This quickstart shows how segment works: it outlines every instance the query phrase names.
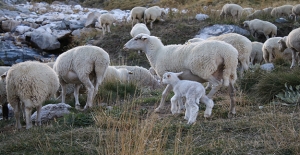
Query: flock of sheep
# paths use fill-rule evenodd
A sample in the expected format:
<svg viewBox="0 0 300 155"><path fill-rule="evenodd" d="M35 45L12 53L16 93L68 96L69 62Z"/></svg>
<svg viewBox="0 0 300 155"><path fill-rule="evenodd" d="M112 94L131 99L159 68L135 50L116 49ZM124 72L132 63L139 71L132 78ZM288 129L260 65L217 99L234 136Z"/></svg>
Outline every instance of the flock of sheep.
<svg viewBox="0 0 300 155"><path fill-rule="evenodd" d="M20 118L20 112L24 109L26 118L26 129L32 128L30 117L31 111L33 107L37 107L37 124L41 125L40 110L43 102L54 95L61 85L61 92L62 102L65 102L67 91L67 86L72 83L76 108L80 108L78 99L79 89L83 84L87 91L87 100L84 109L92 107L94 98L98 91L98 86L107 81L120 82L136 81L153 88L157 88L161 86L159 81L167 85L164 91L159 105L154 112L158 112L163 108L167 96L172 89L174 91L174 95L171 100L171 110L172 114L180 113L182 109L186 108L185 117L189 124L195 123L199 108L197 104L200 102L205 103L206 109L204 113L204 117L210 117L214 103L211 99L216 92L223 86L228 87L230 99L229 118L236 113L235 106L235 90L234 85L238 77L237 70L243 77L243 72L247 70L251 64L266 62L271 62L276 52L283 52L284 49L288 49L292 56L292 63L291 68L295 66L297 55L300 50L300 28L291 31L289 35L284 37L276 37L277 33L277 28L271 23L257 19L249 21L244 21L244 26L248 26L252 35L263 33L267 39L266 43L252 42L244 36L234 33L225 34L205 40L197 38L191 39L184 44L172 45L164 45L159 38L155 36L151 36L150 31L146 25L150 21L150 28L152 29L152 22L156 20L161 20L165 13L160 7L156 6L150 8L138 7L133 8L131 12L132 28L130 34L133 38L126 43L123 48L125 51L132 50L142 51L146 54L151 66L150 70L137 66L110 66L110 58L108 53L100 47L87 45L76 47L65 52L58 56L55 62L46 64L45 63L30 61L19 63L10 67L4 67L0 68L0 73L3 80L0 82L0 97L7 100L13 107L16 120L16 127L21 129ZM219 16L234 16L238 21L243 8L236 4L225 4ZM295 5L289 15L293 16L296 20L299 13L299 5ZM284 15L280 6L270 12L278 16ZM212 90L206 95L205 88L201 85L207 81ZM109 24L105 24L99 18L99 22L107 26L103 31L110 31ZM139 23L143 18L145 23ZM253 13L248 15L252 17ZM155 79L155 75L159 77Z"/></svg>

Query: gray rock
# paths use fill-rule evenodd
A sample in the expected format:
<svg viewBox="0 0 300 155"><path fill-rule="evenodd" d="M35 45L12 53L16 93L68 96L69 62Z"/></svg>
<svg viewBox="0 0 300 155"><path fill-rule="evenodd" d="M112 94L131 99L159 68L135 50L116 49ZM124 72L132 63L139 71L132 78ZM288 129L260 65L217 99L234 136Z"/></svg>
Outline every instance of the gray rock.
<svg viewBox="0 0 300 155"><path fill-rule="evenodd" d="M41 108L41 120L42 122L46 122L55 118L61 117L65 115L70 113L69 109L72 107L70 105L63 103L59 103L57 104L50 104L46 105ZM37 112L34 112L31 117L32 122L33 121L36 121Z"/></svg>
<svg viewBox="0 0 300 155"><path fill-rule="evenodd" d="M260 69L267 71L272 71L274 68L274 64L272 63L267 63L262 65L261 64Z"/></svg>
<svg viewBox="0 0 300 155"><path fill-rule="evenodd" d="M60 48L60 43L57 39L57 37L53 35L49 32L44 29L40 28L42 29L37 29L32 32L31 35L31 41L37 45L40 49L45 50L54 50Z"/></svg>
<svg viewBox="0 0 300 155"><path fill-rule="evenodd" d="M21 22L13 20L5 20L7 21L2 21L2 22L1 26L3 31L8 32L10 32L14 30L17 26L21 24Z"/></svg>

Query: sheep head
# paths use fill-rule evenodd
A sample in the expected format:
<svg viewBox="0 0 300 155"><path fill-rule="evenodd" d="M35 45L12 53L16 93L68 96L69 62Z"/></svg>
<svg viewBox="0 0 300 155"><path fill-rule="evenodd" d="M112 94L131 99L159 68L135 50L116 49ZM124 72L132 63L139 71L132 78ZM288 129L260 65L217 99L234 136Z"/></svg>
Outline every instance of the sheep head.
<svg viewBox="0 0 300 155"><path fill-rule="evenodd" d="M182 74L184 72L175 73L171 72L167 72L163 74L162 83L165 84L172 84L172 83L174 84L178 81L180 80L178 76Z"/></svg>
<svg viewBox="0 0 300 155"><path fill-rule="evenodd" d="M244 27L249 27L249 21L244 21L243 23Z"/></svg>
<svg viewBox="0 0 300 155"><path fill-rule="evenodd" d="M282 52L287 48L286 41L286 36L282 38L278 41L279 46L279 50Z"/></svg>
<svg viewBox="0 0 300 155"><path fill-rule="evenodd" d="M125 44L123 48L125 51L132 50L143 50L145 48L146 42L150 36L146 34L142 33L140 34L139 34L130 40Z"/></svg>

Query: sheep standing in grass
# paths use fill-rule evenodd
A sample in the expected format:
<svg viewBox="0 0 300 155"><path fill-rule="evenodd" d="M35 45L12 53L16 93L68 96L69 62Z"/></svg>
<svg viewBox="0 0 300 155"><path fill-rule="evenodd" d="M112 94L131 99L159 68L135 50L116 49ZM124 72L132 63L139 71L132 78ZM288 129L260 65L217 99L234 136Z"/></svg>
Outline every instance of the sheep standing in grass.
<svg viewBox="0 0 300 155"><path fill-rule="evenodd" d="M160 39L154 36L150 36L146 34L140 34L127 42L124 46L124 50L140 50L144 51L152 67L160 78L166 71L177 72L184 72L179 77L180 79L189 80L200 82L210 82L213 87L207 96L211 97L219 90L222 85L228 86L231 100L229 116L236 113L235 109L234 84L237 78L236 72L238 61L238 51L231 45L225 42L212 40L210 41L206 41L184 45L170 45L164 46ZM167 85L162 95L162 98L159 107L154 111L159 112L164 105L166 98L173 86Z"/></svg>
<svg viewBox="0 0 300 155"><path fill-rule="evenodd" d="M292 30L289 34L289 35L284 37L278 41L279 45L279 47L281 51L287 48L290 48L292 51L292 63L290 68L293 68L295 66L296 60L297 52L300 52L300 28L299 28Z"/></svg>
<svg viewBox="0 0 300 155"><path fill-rule="evenodd" d="M138 24L144 17L144 11L148 8L144 7L141 7L137 6L139 7L134 7L130 12L130 16L132 23L132 28L135 22L135 19Z"/></svg>
<svg viewBox="0 0 300 155"><path fill-rule="evenodd" d="M262 64L263 60L264 60L263 57L262 46L263 48L263 43L259 42L253 42L251 43L252 45L252 49L250 57L250 64L254 65L257 64Z"/></svg>
<svg viewBox="0 0 300 155"><path fill-rule="evenodd" d="M168 72L163 74L162 82L165 84L169 84L171 85L173 89L174 95L171 99L171 110L172 114L175 114L178 110L178 102L183 102L182 101L182 97L185 97L186 101L185 105L186 109L185 115L184 119L188 120L188 124L193 124L196 120L199 109L198 105L200 101L206 105L206 109L204 113L204 117L210 117L212 112L212 109L214 105L214 102L205 95L205 90L201 83L196 82L194 81L184 80L180 80L178 76L182 74L183 72L178 73Z"/></svg>
<svg viewBox="0 0 300 155"><path fill-rule="evenodd" d="M232 16L235 21L238 21L240 18L243 12L243 8L239 5L235 4L225 4L222 8L220 15L220 17L225 16L225 19L227 15L230 16Z"/></svg>
<svg viewBox="0 0 300 155"><path fill-rule="evenodd" d="M26 120L26 129L32 128L31 115L32 108L36 107L37 111L37 124L41 126L41 117L40 115L43 102L55 94L59 87L59 82L58 77L54 70L47 65L43 63L30 61L26 61L12 66L11 69L8 70L6 78L6 83L7 99L14 109L14 115L16 119L16 127L20 129L21 127L20 118L21 102L24 104Z"/></svg>
<svg viewBox="0 0 300 155"><path fill-rule="evenodd" d="M0 80L0 100L2 107L2 113L3 119L8 119L8 113L9 115L8 111L9 113L7 98L6 88L6 84L5 80ZM7 66L0 66L0 75L2 75L6 73L11 67Z"/></svg>
<svg viewBox="0 0 300 155"><path fill-rule="evenodd" d="M154 7L147 8L144 12L144 22L146 25L149 21L150 23L150 29L154 28L153 27L153 22L156 20L164 21L163 19L165 15L166 14L164 10L157 6L152 6Z"/></svg>
<svg viewBox="0 0 300 155"><path fill-rule="evenodd" d="M286 16L286 17L290 16L291 13L292 15L292 11L293 5L285 5L277 7L276 7L272 9L271 14L271 16L275 17L279 17Z"/></svg>
<svg viewBox="0 0 300 155"><path fill-rule="evenodd" d="M274 24L267 21L259 20L260 19L256 19L249 21L243 21L244 27L248 27L252 36L256 38L257 38L256 34L261 33L263 33L265 35L266 39L269 39L269 35L271 35L271 37L275 37L277 34L277 28Z"/></svg>
<svg viewBox="0 0 300 155"><path fill-rule="evenodd" d="M280 49L278 42L278 41L283 38L281 37L273 37L275 38L271 38L265 41L262 48L263 53L263 57L266 63L271 63L273 60L275 58L282 55L282 51L284 51Z"/></svg>
<svg viewBox="0 0 300 155"><path fill-rule="evenodd" d="M150 35L150 32L146 25L142 23L138 23L134 25L130 33L131 36L134 37L139 34L142 33ZM140 51L137 52L140 54Z"/></svg>
<svg viewBox="0 0 300 155"><path fill-rule="evenodd" d="M66 84L70 83L75 85L74 95L75 99L78 98L80 85L83 84L87 90L87 101L84 109L90 108L93 104L93 100L98 91L98 87L102 82L104 78L107 69L109 65L110 61L108 53L101 48L96 46L79 46L65 52L58 56L56 61L53 67L57 74L58 74L60 83L62 88L62 102L65 103L66 89ZM76 108L80 108L80 104L77 99L77 101L75 104Z"/></svg>
<svg viewBox="0 0 300 155"><path fill-rule="evenodd" d="M295 23L297 20L297 16L299 16L300 14L300 4L296 4L298 5L294 5L292 9L292 13L291 16L295 19Z"/></svg>
<svg viewBox="0 0 300 155"><path fill-rule="evenodd" d="M102 27L103 35L105 35L106 30L109 34L111 32L110 30L110 26L116 23L117 21L114 16L114 15L110 13L105 13L107 14L103 14L99 17L98 21L101 27Z"/></svg>

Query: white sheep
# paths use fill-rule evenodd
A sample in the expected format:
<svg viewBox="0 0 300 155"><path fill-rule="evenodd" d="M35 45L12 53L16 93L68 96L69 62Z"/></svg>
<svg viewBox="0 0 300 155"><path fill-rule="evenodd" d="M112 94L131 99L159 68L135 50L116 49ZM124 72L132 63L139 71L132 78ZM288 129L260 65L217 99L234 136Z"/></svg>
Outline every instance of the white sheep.
<svg viewBox="0 0 300 155"><path fill-rule="evenodd" d="M9 112L7 98L6 88L6 84L5 80L0 80L0 105L2 105L2 113L3 119L8 119L8 110ZM6 75L6 72L12 67L6 66L0 66L0 75L4 75L3 77L7 76Z"/></svg>
<svg viewBox="0 0 300 155"><path fill-rule="evenodd" d="M200 38L191 38L193 39L189 39L185 44L193 43L198 42L204 41L204 39Z"/></svg>
<svg viewBox="0 0 300 155"><path fill-rule="evenodd" d="M253 13L248 15L247 18L250 19L257 18L263 15L264 15L264 11L262 10L255 10L255 12L253 12Z"/></svg>
<svg viewBox="0 0 300 155"><path fill-rule="evenodd" d="M297 16L299 16L300 14L300 4L296 4L298 5L294 5L292 9L292 13L291 16L295 19L295 23L297 20Z"/></svg>
<svg viewBox="0 0 300 155"><path fill-rule="evenodd" d="M250 57L250 64L253 65L258 64L262 64L263 60L264 60L263 57L262 46L263 48L263 43L259 42L253 42L251 43L252 45L252 49Z"/></svg>
<svg viewBox="0 0 300 155"><path fill-rule="evenodd" d="M234 84L237 78L236 72L238 61L238 51L231 45L222 41L206 41L184 45L170 45L164 46L160 39L154 36L150 36L146 34L140 34L127 42L124 46L124 50L140 50L144 51L151 65L158 75L161 78L166 71L177 72L184 72L179 77L180 79L191 80L203 83L204 82L210 82L213 87L207 96L212 97L219 89L223 85L228 87L231 100L229 116L236 113L235 108L234 91ZM154 110L158 113L163 106L164 106L166 98L172 87L168 84L162 95L162 98L159 107Z"/></svg>
<svg viewBox="0 0 300 155"><path fill-rule="evenodd" d="M292 15L292 11L293 5L285 5L277 7L276 7L272 9L271 14L271 16L275 17L279 17L286 16L286 17L290 16L291 13Z"/></svg>
<svg viewBox="0 0 300 155"><path fill-rule="evenodd" d="M135 19L138 24L144 17L144 11L148 8L144 7L137 6L137 7L132 8L132 10L130 12L130 16L132 23L132 28L135 22Z"/></svg>
<svg viewBox="0 0 300 155"><path fill-rule="evenodd" d="M214 105L214 102L206 96L205 91L205 90L202 84L194 81L186 80L180 80L178 76L179 76L184 73L182 72L178 73L168 72L163 74L162 83L171 85L173 89L174 95L171 99L171 110L172 114L175 114L178 110L178 102L182 102L182 99L184 96L186 101L185 106L186 110L184 119L188 120L187 124L191 124L195 122L198 114L199 109L198 105L200 101L206 105L206 109L204 113L204 117L210 117L212 112L212 109ZM183 103L179 103L180 106Z"/></svg>
<svg viewBox="0 0 300 155"><path fill-rule="evenodd" d="M250 21L243 21L244 27L249 27L251 35L256 38L257 38L256 34L261 33L263 33L265 35L266 39L269 39L269 35L271 35L271 37L275 37L277 34L277 28L274 24L267 21L264 21L259 19L255 19Z"/></svg>
<svg viewBox="0 0 300 155"><path fill-rule="evenodd" d="M242 14L247 16L251 14L253 14L251 13L255 10L252 8L243 8L243 13Z"/></svg>
<svg viewBox="0 0 300 155"><path fill-rule="evenodd" d="M144 22L146 25L149 21L150 23L150 29L154 28L153 27L153 22L157 20L161 21L165 21L163 19L165 15L166 14L164 10L158 6L154 6L147 8L144 12Z"/></svg>
<svg viewBox="0 0 300 155"><path fill-rule="evenodd" d="M223 41L230 44L237 49L238 53L238 60L242 67L240 69L239 67L241 77L243 76L243 72L248 70L250 61L250 57L252 49L251 41L246 37L242 35L235 33L228 33L226 34L221 34L223 35L208 38L207 40L218 40Z"/></svg>
<svg viewBox="0 0 300 155"><path fill-rule="evenodd" d="M243 8L240 5L236 4L225 4L222 8L220 15L220 17L225 16L225 19L227 15L230 16L231 16L237 21L239 20L243 12Z"/></svg>
<svg viewBox="0 0 300 155"><path fill-rule="evenodd" d="M114 83L118 82L123 83L127 83L129 80L129 76L131 73L130 71L125 68L118 68L115 66L108 66L103 82L103 83L107 83L109 82Z"/></svg>
<svg viewBox="0 0 300 155"><path fill-rule="evenodd" d="M271 11L273 10L273 7L266 7L268 8L264 8L263 11L265 15L271 15Z"/></svg>
<svg viewBox="0 0 300 155"><path fill-rule="evenodd" d="M262 49L263 53L263 57L266 63L271 63L273 60L275 58L282 55L282 51L284 51L280 49L278 42L278 41L283 38L281 37L273 37L275 38L270 38L264 42Z"/></svg>
<svg viewBox="0 0 300 155"><path fill-rule="evenodd" d="M160 83L159 82L155 76L147 69L143 67L139 66L116 66L116 68L124 68L131 72L130 73L128 77L128 82L134 83L138 85L139 86L152 88L150 89L156 89L161 87Z"/></svg>
<svg viewBox="0 0 300 155"><path fill-rule="evenodd" d="M41 126L41 117L40 115L43 102L55 94L59 87L59 82L58 77L54 70L47 65L43 63L31 61L25 61L27 62L22 62L14 65L8 70L6 78L6 83L7 99L9 103L10 103L14 110L14 115L16 119L16 128L21 128L20 118L21 102L24 104L26 120L26 129L32 128L31 115L32 108L36 107L37 111L37 120L36 124Z"/></svg>
<svg viewBox="0 0 300 155"><path fill-rule="evenodd" d="M146 25L143 23L138 23L134 25L131 30L130 33L131 36L134 37L139 34L142 33L150 35L150 32Z"/></svg>
<svg viewBox="0 0 300 155"><path fill-rule="evenodd" d="M289 35L284 37L278 41L279 45L279 47L282 51L283 50L287 48L289 48L293 51L292 54L292 63L290 68L292 68L294 67L296 62L296 58L297 52L300 52L300 35L299 37L300 32L300 28L299 28L292 30L289 34Z"/></svg>
<svg viewBox="0 0 300 155"><path fill-rule="evenodd" d="M98 91L98 87L102 82L104 78L105 74L110 62L109 54L101 48L96 46L78 46L67 51L63 53L58 56L55 63L53 67L57 74L58 74L60 83L62 88L62 102L65 103L66 89L66 84L70 83L75 85L74 96L76 101L75 104L76 108L80 108L80 104L78 100L79 90L82 83L87 90L87 101L84 109L90 108L93 104L93 100Z"/></svg>
<svg viewBox="0 0 300 155"><path fill-rule="evenodd" d="M109 13L104 13L106 14L102 14L99 18L98 21L101 27L102 27L103 35L105 35L106 30L109 34L111 32L110 30L110 26L117 23L117 21L114 16L113 14Z"/></svg>

